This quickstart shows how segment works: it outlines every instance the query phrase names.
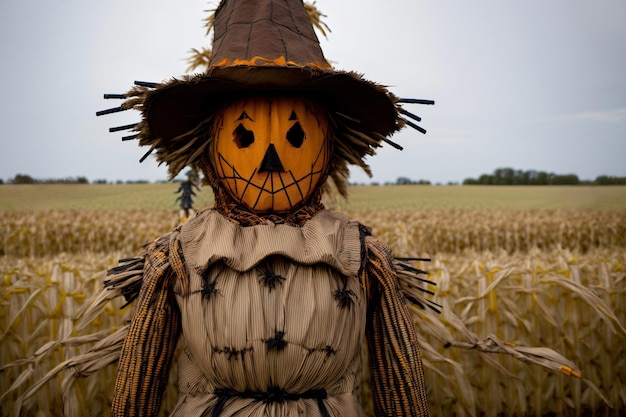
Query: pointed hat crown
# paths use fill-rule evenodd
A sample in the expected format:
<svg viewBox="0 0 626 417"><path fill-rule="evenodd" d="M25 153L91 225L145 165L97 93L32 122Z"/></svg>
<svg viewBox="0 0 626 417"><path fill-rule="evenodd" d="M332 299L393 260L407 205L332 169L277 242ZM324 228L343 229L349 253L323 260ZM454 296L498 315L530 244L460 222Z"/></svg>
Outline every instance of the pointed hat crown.
<svg viewBox="0 0 626 417"><path fill-rule="evenodd" d="M227 0L222 2L216 10L214 20L214 35L212 55L212 68L247 65L256 66L271 65L278 66L309 67L323 69L331 69L321 49L309 16L301 0L282 0L278 1L266 0L257 1Z"/></svg>

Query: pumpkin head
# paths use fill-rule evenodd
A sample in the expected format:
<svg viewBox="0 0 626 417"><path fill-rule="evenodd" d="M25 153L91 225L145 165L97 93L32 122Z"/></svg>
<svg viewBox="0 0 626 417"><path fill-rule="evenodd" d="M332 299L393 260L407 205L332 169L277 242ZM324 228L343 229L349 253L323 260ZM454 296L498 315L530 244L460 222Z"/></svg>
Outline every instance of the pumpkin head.
<svg viewBox="0 0 626 417"><path fill-rule="evenodd" d="M310 197L326 173L331 153L331 145L328 137L328 120L324 108L312 101L299 97L251 97L237 100L229 104L216 115L214 129L213 164L217 178L234 199L253 211L260 212L283 212L292 210Z"/></svg>

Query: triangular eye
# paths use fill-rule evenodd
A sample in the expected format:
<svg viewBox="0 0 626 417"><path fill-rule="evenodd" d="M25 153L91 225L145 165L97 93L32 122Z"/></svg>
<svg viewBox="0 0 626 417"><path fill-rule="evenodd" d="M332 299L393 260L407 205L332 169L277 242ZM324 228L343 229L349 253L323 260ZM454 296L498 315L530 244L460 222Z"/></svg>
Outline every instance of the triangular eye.
<svg viewBox="0 0 626 417"><path fill-rule="evenodd" d="M253 144L255 139L254 136L254 132L246 129L242 124L239 124L233 132L233 139L238 148L246 148Z"/></svg>
<svg viewBox="0 0 626 417"><path fill-rule="evenodd" d="M300 148L301 147L306 136L299 122L297 122L287 131L286 137L289 143L296 148Z"/></svg>
<svg viewBox="0 0 626 417"><path fill-rule="evenodd" d="M242 120L247 119L252 120L247 114L245 111L243 111L237 120L239 121Z"/></svg>

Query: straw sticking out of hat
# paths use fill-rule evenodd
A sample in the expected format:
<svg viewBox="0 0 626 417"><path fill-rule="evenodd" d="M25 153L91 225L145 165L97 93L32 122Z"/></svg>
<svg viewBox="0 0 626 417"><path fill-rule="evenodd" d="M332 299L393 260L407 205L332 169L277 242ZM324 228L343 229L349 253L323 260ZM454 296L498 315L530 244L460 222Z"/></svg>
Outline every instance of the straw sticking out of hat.
<svg viewBox="0 0 626 417"><path fill-rule="evenodd" d="M307 10L302 0L223 0L216 10L212 21L214 34L211 59L207 71L202 74L182 77L159 84L141 82L124 95L105 95L105 98L126 98L125 102L119 107L102 111L97 114L106 114L132 108L142 112L142 121L135 125L120 126L119 130L126 128L136 130L140 146L149 146L151 152L155 151L157 160L168 165L170 176L175 176L186 166L198 166L199 148L204 149L211 140L210 126L214 113L232 100L242 96L263 95L299 95L317 100L327 109L333 125L335 150L330 175L340 182L345 182L348 173L347 164L355 164L370 173L364 157L372 154L385 142L402 149L387 137L407 125L425 134L425 130L415 124L421 118L401 108L402 103L435 104L428 100L398 99L383 86L367 80L357 73L334 70L324 56Z"/></svg>

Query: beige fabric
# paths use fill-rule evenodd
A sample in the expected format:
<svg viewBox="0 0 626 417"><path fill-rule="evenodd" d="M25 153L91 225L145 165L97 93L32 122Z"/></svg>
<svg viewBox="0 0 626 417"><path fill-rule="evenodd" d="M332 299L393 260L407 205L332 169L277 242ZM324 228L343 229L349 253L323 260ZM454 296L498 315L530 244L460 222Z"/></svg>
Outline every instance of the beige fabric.
<svg viewBox="0 0 626 417"><path fill-rule="evenodd" d="M216 211L209 209L186 223L181 231L180 239L187 264L200 273L220 259L230 268L243 272L251 269L269 255L282 255L298 263L307 264L325 263L347 276L356 276L360 265L360 246L358 224L347 217L327 210L322 210L302 227L295 227L284 224L270 224L248 227L241 227L227 219Z"/></svg>
<svg viewBox="0 0 626 417"><path fill-rule="evenodd" d="M357 278L361 252L358 224L338 214L322 211L302 227L274 224L244 227L233 224L214 211L206 211L183 226L180 236L184 256L189 268L189 282L178 282L174 289L180 309L187 352L179 358L179 401L173 412L173 416L199 416L214 408L219 399L213 393L216 388L231 389L240 392L267 392L274 387L296 395L323 387L329 395L324 404L332 416L363 416L359 398L359 386L361 379L361 346L365 330L366 300ZM320 416L320 410L316 399L266 403L244 398L233 398L227 402L219 416ZM350 294L351 302L342 304L337 293Z"/></svg>

